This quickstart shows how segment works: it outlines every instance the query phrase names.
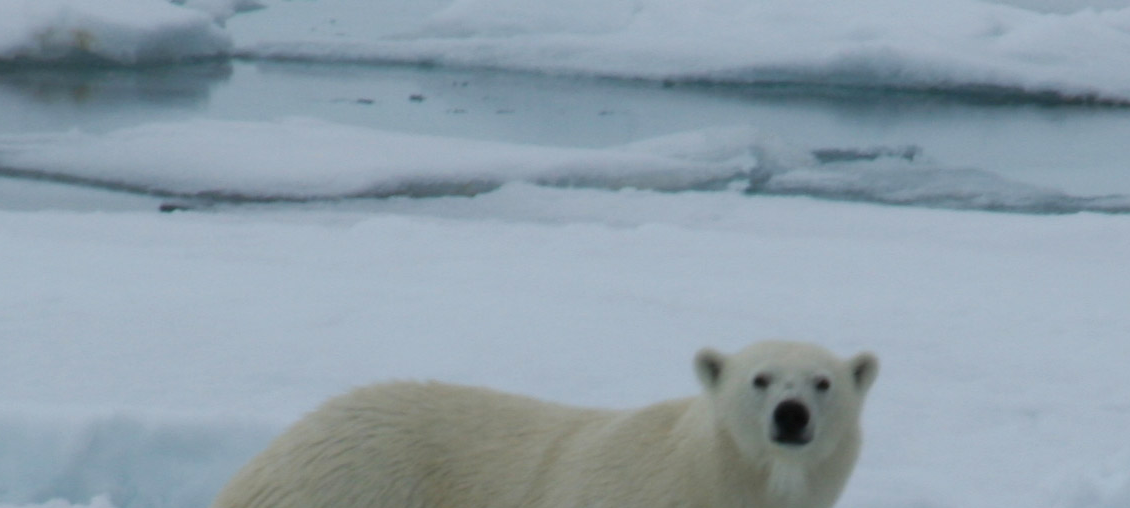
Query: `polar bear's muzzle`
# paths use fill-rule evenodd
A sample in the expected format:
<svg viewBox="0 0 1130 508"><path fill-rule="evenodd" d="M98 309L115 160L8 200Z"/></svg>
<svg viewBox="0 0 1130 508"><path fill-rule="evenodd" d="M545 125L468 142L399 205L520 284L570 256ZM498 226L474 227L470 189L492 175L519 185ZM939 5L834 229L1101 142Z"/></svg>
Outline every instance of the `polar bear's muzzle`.
<svg viewBox="0 0 1130 508"><path fill-rule="evenodd" d="M801 401L791 399L780 402L773 412L772 419L773 424L772 437L773 441L781 445L800 446L809 443L812 439L812 432L810 426L810 411Z"/></svg>

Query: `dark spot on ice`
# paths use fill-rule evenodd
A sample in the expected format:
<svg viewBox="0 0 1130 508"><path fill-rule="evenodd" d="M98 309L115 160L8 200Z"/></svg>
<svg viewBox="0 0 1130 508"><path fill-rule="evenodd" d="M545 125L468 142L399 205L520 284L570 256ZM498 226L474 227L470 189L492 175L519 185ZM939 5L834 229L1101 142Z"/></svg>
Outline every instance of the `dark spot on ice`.
<svg viewBox="0 0 1130 508"><path fill-rule="evenodd" d="M187 211L192 209L191 205L181 204L183 203L166 202L159 205L159 212L164 213L170 213L180 211Z"/></svg>

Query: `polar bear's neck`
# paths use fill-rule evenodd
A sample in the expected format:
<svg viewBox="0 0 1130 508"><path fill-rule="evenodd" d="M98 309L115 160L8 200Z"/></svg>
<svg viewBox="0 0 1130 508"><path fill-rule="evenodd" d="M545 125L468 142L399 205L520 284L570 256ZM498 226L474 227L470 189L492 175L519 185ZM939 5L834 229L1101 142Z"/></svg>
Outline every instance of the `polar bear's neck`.
<svg viewBox="0 0 1130 508"><path fill-rule="evenodd" d="M779 502L784 506L794 505L801 500L797 499L809 491L807 467L800 463L778 459L772 459L767 466L767 490L770 497Z"/></svg>

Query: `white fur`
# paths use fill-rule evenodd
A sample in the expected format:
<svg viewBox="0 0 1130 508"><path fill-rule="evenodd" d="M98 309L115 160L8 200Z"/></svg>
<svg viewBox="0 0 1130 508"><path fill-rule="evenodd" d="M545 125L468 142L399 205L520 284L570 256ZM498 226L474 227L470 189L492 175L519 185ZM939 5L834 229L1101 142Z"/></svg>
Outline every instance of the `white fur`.
<svg viewBox="0 0 1130 508"><path fill-rule="evenodd" d="M662 507L827 508L834 503L850 473L859 450L859 414L864 395L878 370L874 356L863 354L845 362L814 346L795 343L759 343L729 357L706 349L696 357L696 369L705 387L702 395L622 412L569 407L483 389L432 383L398 383L369 386L331 400L298 422L241 470L219 494L212 508L653 508ZM802 401L812 409L813 440L804 446L782 446L771 441L772 421L766 414L784 397ZM772 371L780 387L756 388L750 382L758 373ZM832 388L819 394L810 387L815 376L830 379Z"/></svg>

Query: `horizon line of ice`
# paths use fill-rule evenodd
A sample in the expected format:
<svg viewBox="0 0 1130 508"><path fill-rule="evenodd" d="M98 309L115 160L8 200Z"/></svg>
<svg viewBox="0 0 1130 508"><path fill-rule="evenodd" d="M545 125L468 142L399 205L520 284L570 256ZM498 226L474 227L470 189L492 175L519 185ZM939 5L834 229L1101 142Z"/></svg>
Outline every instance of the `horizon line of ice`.
<svg viewBox="0 0 1130 508"><path fill-rule="evenodd" d="M589 0L570 0L547 10L543 2L531 0L458 0L427 17L417 29L402 34L352 35L347 29L331 39L309 40L305 30L289 18L286 3L239 17L240 23L225 24L230 16L264 7L256 0L104 0L96 4L75 0L22 0L0 5L0 65L103 65L133 67L208 59L291 60L314 62L419 65L651 81L669 86L692 85L785 89L797 94L857 95L876 92L949 97L981 103L1033 103L1047 105L1130 106L1130 8L1108 11L1085 10L1070 14L1047 14L971 0L960 0L942 5L925 1L897 0L731 2L726 0L608 0L595 13ZM273 41L242 21L249 18L284 23Z"/></svg>

